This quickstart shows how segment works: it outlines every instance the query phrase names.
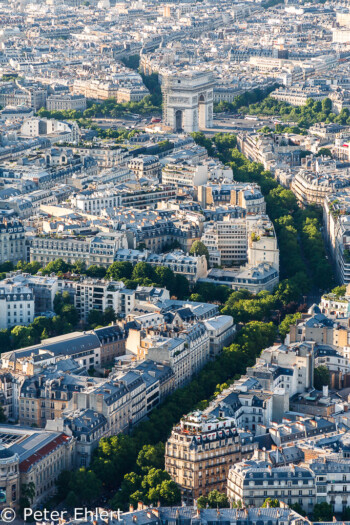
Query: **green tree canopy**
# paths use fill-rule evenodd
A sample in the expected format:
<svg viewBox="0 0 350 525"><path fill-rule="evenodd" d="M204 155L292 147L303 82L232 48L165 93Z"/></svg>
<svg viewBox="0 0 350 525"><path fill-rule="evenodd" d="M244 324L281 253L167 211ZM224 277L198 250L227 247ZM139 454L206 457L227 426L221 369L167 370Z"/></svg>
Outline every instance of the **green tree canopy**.
<svg viewBox="0 0 350 525"><path fill-rule="evenodd" d="M200 241L196 240L198 241L194 241L191 247L190 252L191 255L195 255L200 256L205 255L208 262L209 260L209 253L208 249L206 245Z"/></svg>
<svg viewBox="0 0 350 525"><path fill-rule="evenodd" d="M314 369L314 387L318 390L322 390L323 385L324 386L328 386L330 383L330 374L329 370L326 366L322 365L321 365Z"/></svg>
<svg viewBox="0 0 350 525"><path fill-rule="evenodd" d="M176 274L175 277L175 281L176 291L175 295L176 295L178 299L184 299L188 297L189 295L189 283L186 277L180 274Z"/></svg>
<svg viewBox="0 0 350 525"><path fill-rule="evenodd" d="M280 501L277 499L273 499L269 497L267 498L266 498L262 506L262 508L276 508L280 507Z"/></svg>
<svg viewBox="0 0 350 525"><path fill-rule="evenodd" d="M115 321L116 321L116 314L112 306L105 308L103 315L103 323L104 325L108 325Z"/></svg>
<svg viewBox="0 0 350 525"><path fill-rule="evenodd" d="M164 469L164 460L165 448L164 443L160 442L155 445L144 445L140 451L138 455L136 463L139 468L144 472L148 472L152 468L160 469Z"/></svg>
<svg viewBox="0 0 350 525"><path fill-rule="evenodd" d="M318 157L321 156L328 156L332 158L333 156L331 150L328 148L324 148L324 147L319 149L316 156Z"/></svg>
<svg viewBox="0 0 350 525"><path fill-rule="evenodd" d="M338 286L332 289L331 292L336 295L337 298L344 297L346 293L346 285L341 285L343 286Z"/></svg>
<svg viewBox="0 0 350 525"><path fill-rule="evenodd" d="M172 295L176 293L176 280L174 272L169 268L164 266L160 266L155 268L155 275L157 284L160 286L168 289L170 293L170 295Z"/></svg>
<svg viewBox="0 0 350 525"><path fill-rule="evenodd" d="M62 259L57 259L47 264L47 266L43 269L43 273L47 275L47 274L56 273L56 274L61 272L65 273L70 269L68 264Z"/></svg>
<svg viewBox="0 0 350 525"><path fill-rule="evenodd" d="M332 505L326 502L321 502L323 503L317 503L314 505L313 516L313 521L320 522L331 522L333 519L333 510Z"/></svg>
<svg viewBox="0 0 350 525"><path fill-rule="evenodd" d="M135 266L132 273L132 279L148 279L152 282L156 282L157 278L157 276L155 271L153 267L145 262L140 262L135 265Z"/></svg>
<svg viewBox="0 0 350 525"><path fill-rule="evenodd" d="M104 316L102 311L94 309L93 309L89 311L88 318L88 324L93 328L104 324Z"/></svg>
<svg viewBox="0 0 350 525"><path fill-rule="evenodd" d="M87 268L86 273L89 277L101 278L105 277L107 271L104 267L95 265L92 265ZM114 263L111 265L112 266Z"/></svg>
<svg viewBox="0 0 350 525"><path fill-rule="evenodd" d="M212 156L214 154L214 150L213 145L211 140L205 136L203 132L194 132L190 134L198 146L199 145L207 149L208 155Z"/></svg>
<svg viewBox="0 0 350 525"><path fill-rule="evenodd" d="M62 308L60 313L61 317L71 324L74 328L78 323L79 319L79 316L76 308L71 304L64 304Z"/></svg>
<svg viewBox="0 0 350 525"><path fill-rule="evenodd" d="M0 332L0 352L6 352L10 350L11 348L11 344L10 331L6 329L1 329Z"/></svg>
<svg viewBox="0 0 350 525"><path fill-rule="evenodd" d="M229 502L226 494L220 492L216 490L212 490L214 491L209 492L208 496L200 496L197 501L198 508L206 508L207 506L210 508L229 508Z"/></svg>
<svg viewBox="0 0 350 525"><path fill-rule="evenodd" d="M282 340L283 342L290 330L290 327L295 324L297 320L301 318L301 312L297 312L293 314L287 314L279 326L279 332Z"/></svg>
<svg viewBox="0 0 350 525"><path fill-rule="evenodd" d="M133 272L133 265L129 262L114 262L109 267L106 274L106 278L108 279L117 281L125 279L131 279Z"/></svg>
<svg viewBox="0 0 350 525"><path fill-rule="evenodd" d="M101 493L102 487L102 483L95 474L92 470L88 470L84 468L80 468L79 470L73 472L73 475L69 483L69 488L76 496L78 500L86 504L90 504L94 501L97 500Z"/></svg>
<svg viewBox="0 0 350 525"><path fill-rule="evenodd" d="M13 342L13 347L16 349L24 347L33 345L35 342L34 330L30 327L22 326L17 325L11 331L11 338Z"/></svg>
<svg viewBox="0 0 350 525"><path fill-rule="evenodd" d="M295 503L290 505L290 508L302 516L306 516L306 513L302 507L299 503Z"/></svg>

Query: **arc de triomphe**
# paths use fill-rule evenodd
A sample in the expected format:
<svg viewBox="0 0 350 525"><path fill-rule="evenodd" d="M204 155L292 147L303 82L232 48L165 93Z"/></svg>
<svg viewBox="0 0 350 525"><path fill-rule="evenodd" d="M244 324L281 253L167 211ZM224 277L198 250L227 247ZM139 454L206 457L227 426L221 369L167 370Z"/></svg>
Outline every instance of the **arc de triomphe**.
<svg viewBox="0 0 350 525"><path fill-rule="evenodd" d="M163 110L163 123L177 132L184 131L189 133L207 128L212 127L213 115L213 89L215 82L214 76L212 72L186 71L179 74L168 73L162 76Z"/></svg>

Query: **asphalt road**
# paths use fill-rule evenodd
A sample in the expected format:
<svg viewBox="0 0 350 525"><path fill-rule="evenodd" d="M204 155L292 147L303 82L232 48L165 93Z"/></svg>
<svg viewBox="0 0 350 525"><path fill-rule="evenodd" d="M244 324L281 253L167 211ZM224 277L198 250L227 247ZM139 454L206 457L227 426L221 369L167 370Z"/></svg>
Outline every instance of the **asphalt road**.
<svg viewBox="0 0 350 525"><path fill-rule="evenodd" d="M269 118L259 118L258 120L244 119L239 119L231 117L219 117L219 115L216 119L214 115L213 127L205 130L205 133L209 135L214 134L220 132L232 132L237 133L241 131L254 131L260 129L266 125L273 129L274 127L274 122Z"/></svg>
<svg viewBox="0 0 350 525"><path fill-rule="evenodd" d="M128 127L132 129L136 127L137 128L142 129L146 126L150 124L151 120L151 117L145 118L145 117L136 119L138 118L122 117L124 118L106 119L98 118L94 118L91 120L103 129L107 129L111 128L113 129L126 128Z"/></svg>
<svg viewBox="0 0 350 525"><path fill-rule="evenodd" d="M234 118L231 116L220 117L222 116L214 117L213 127L204 131L208 134L214 134L218 132L233 132L237 133L240 131L254 131L266 125L273 128L274 124L272 120L268 118L261 118L257 120L243 119ZM135 129L134 128L142 129L151 123L151 117L145 118L147 117L133 118L124 116L123 118L117 118L113 119L109 118L104 119L102 118L93 118L92 120L103 129L114 128L114 129L123 128Z"/></svg>

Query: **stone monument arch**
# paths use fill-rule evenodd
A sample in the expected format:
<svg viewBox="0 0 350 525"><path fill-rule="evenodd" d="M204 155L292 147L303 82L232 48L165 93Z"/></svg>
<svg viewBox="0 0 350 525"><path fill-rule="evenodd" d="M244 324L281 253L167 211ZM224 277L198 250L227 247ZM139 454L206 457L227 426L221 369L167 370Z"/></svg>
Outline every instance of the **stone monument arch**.
<svg viewBox="0 0 350 525"><path fill-rule="evenodd" d="M203 129L212 127L213 117L213 88L215 84L214 76L212 72L204 71L187 71L180 73L169 73L162 75L163 111L163 123L177 132L183 131L189 133Z"/></svg>

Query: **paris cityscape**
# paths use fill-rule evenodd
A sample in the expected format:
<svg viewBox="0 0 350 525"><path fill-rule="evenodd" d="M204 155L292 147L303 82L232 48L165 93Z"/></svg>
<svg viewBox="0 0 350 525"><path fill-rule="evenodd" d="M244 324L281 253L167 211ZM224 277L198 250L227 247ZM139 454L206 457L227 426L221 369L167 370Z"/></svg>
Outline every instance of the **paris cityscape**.
<svg viewBox="0 0 350 525"><path fill-rule="evenodd" d="M344 0L55 0L0 0L0 523L54 525L350 525L350 2Z"/></svg>

